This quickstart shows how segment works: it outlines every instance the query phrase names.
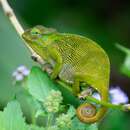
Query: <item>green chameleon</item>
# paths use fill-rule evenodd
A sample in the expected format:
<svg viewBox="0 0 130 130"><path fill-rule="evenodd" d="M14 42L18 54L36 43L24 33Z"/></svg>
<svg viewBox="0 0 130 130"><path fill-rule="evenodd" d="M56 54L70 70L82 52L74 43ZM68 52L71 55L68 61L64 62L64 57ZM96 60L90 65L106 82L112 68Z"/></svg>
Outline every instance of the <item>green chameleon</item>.
<svg viewBox="0 0 130 130"><path fill-rule="evenodd" d="M87 83L86 88L90 86L99 93L101 97L101 101L108 101L108 96L109 76L110 66L109 59L106 53L105 52L98 44L91 40L85 37L79 35L64 33L60 33L55 30L56 29L48 28L39 25L31 29L29 29L23 33L22 37L27 43L42 59L42 60L46 62L43 64L51 65L52 69L52 73L50 75L52 79L59 79L67 84L69 84L72 88L73 93L77 96L81 93L81 83ZM94 105L86 103L81 105L77 108L77 115L80 120L85 123L92 123L98 121L103 117L107 110L107 108L103 106L102 105L98 111L97 112L95 109ZM92 108L96 111L95 112L90 113ZM84 109L88 110L86 113Z"/></svg>

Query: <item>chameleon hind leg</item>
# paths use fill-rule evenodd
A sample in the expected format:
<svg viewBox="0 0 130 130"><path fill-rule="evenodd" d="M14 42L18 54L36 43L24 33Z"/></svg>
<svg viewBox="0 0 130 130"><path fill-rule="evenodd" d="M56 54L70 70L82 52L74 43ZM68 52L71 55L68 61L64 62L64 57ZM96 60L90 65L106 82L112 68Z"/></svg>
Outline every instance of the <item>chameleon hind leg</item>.
<svg viewBox="0 0 130 130"><path fill-rule="evenodd" d="M79 75L75 75L74 78L74 82L72 86L72 90L75 96L76 95L77 96L79 94L80 90L80 76Z"/></svg>
<svg viewBox="0 0 130 130"><path fill-rule="evenodd" d="M74 78L74 82L72 86L72 89L75 95L80 97L81 95L83 98L87 95L91 95L92 94L92 90L86 82L84 82L85 80L84 79L86 78L83 78L87 76L82 76L78 74L75 74ZM85 88L86 86L85 90L82 91L82 93L80 93L81 91L81 87L84 86L84 85L80 84L82 83L86 83L85 84Z"/></svg>
<svg viewBox="0 0 130 130"><path fill-rule="evenodd" d="M92 104L88 103L85 103L81 105L77 108L76 112L77 116L79 119L80 120L85 123L93 123L100 120L104 115L107 110L107 108L103 106L100 107L98 111L97 111L96 107ZM74 77L74 82L73 86L74 92L78 94L79 90L80 81L81 82L87 82L87 79L89 82L90 80L89 78L89 80L86 78L88 77L84 75L80 76L82 75L76 75L75 79ZM101 100L106 101L107 101L105 93L103 93L99 92L99 93L101 96ZM91 86L91 83L90 84Z"/></svg>
<svg viewBox="0 0 130 130"><path fill-rule="evenodd" d="M72 86L72 91L73 91L74 95L79 96L81 93L80 92L82 91L80 90L81 88L80 87L81 87L81 82L84 82L83 78L84 79L84 76L81 76L81 74L75 74L75 76L74 76L74 82ZM87 93L88 91L87 89L86 90L84 90L85 93ZM87 85L86 88L87 88ZM85 91L86 91L86 92Z"/></svg>

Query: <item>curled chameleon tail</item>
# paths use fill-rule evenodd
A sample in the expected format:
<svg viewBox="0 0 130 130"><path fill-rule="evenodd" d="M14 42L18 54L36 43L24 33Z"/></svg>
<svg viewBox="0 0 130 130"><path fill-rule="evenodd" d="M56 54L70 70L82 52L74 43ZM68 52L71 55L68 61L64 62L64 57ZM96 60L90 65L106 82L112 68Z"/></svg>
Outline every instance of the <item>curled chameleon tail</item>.
<svg viewBox="0 0 130 130"><path fill-rule="evenodd" d="M102 119L107 110L107 107L103 106L100 107L99 110L96 110L96 108L93 104L87 103L85 103L83 104L78 107L76 112L77 116L82 122L87 123L93 123L100 120L101 119ZM107 102L106 94L105 96L103 92L101 96L101 101L106 101Z"/></svg>
<svg viewBox="0 0 130 130"><path fill-rule="evenodd" d="M97 104L100 104L100 107L97 111L96 108L93 104L85 103L81 105L78 107L76 112L77 116L82 122L87 123L93 123L101 120L104 116L107 111L108 108L115 109L123 111L130 111L130 104L123 104L125 105L121 104L123 105L119 104L120 105L113 104L109 102L108 103L108 98L107 94L108 96L107 90L106 93L100 93L101 95L101 100L99 100L91 96L87 96L86 98L87 100Z"/></svg>
<svg viewBox="0 0 130 130"><path fill-rule="evenodd" d="M93 123L100 120L104 115L104 114L106 111L107 110L106 107L101 107L99 111L97 113L96 111L96 107L94 105L86 103L87 104L82 104L82 105L78 107L77 111L77 115L80 120L85 123Z"/></svg>
<svg viewBox="0 0 130 130"><path fill-rule="evenodd" d="M120 109L118 108L122 109L122 106L116 105L114 105L110 103L108 103L108 92L106 88L106 92L102 93L101 90L100 90L101 100L96 99L93 97L88 95L87 97L86 95L86 99L94 103L98 104L102 105L101 106L97 112L97 110L96 106L92 104L88 103L84 103L79 106L78 107L76 111L76 114L80 121L81 119L81 122L88 123L93 123L98 121L103 118L103 117L107 111L107 108L113 108ZM57 83L64 87L65 88L72 92L72 91L68 85L61 81L57 80Z"/></svg>

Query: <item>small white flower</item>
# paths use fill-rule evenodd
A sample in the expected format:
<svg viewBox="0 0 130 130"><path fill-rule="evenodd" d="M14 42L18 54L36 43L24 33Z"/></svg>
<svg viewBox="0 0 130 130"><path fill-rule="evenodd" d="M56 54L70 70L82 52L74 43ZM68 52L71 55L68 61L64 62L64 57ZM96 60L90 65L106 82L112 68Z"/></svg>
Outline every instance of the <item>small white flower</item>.
<svg viewBox="0 0 130 130"><path fill-rule="evenodd" d="M119 104L124 103L122 104L128 103L128 99L129 100L127 96L121 89L118 85L117 87L112 88L114 87L110 88L109 93L111 102L114 104ZM101 97L99 93L95 92L95 94L94 92L92 96L97 99L100 100L101 100Z"/></svg>
<svg viewBox="0 0 130 130"><path fill-rule="evenodd" d="M20 65L17 69L17 71L21 72L25 70L27 68L23 65Z"/></svg>
<svg viewBox="0 0 130 130"><path fill-rule="evenodd" d="M17 74L15 78L18 82L19 81L23 80L23 78L24 78L22 74Z"/></svg>
<svg viewBox="0 0 130 130"><path fill-rule="evenodd" d="M17 68L17 72L21 73L25 76L27 76L30 72L30 71L26 66L22 65Z"/></svg>
<svg viewBox="0 0 130 130"><path fill-rule="evenodd" d="M12 75L15 80L18 81L19 81L23 80L25 76L29 75L30 71L26 66L22 65L20 66L14 71Z"/></svg>
<svg viewBox="0 0 130 130"><path fill-rule="evenodd" d="M128 99L127 95L123 92L119 86L114 87L116 88L111 88L109 92L110 92L111 102L114 104L127 103L129 99Z"/></svg>

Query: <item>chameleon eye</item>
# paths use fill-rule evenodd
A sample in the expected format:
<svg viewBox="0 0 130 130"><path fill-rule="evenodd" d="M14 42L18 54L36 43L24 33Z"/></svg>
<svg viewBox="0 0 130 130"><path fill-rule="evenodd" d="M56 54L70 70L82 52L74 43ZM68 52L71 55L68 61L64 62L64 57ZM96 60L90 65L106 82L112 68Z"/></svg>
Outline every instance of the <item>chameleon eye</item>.
<svg viewBox="0 0 130 130"><path fill-rule="evenodd" d="M34 28L34 29L31 30L31 35L40 35L40 31L39 30Z"/></svg>
<svg viewBox="0 0 130 130"><path fill-rule="evenodd" d="M32 35L36 35L40 33L37 32L31 32Z"/></svg>

